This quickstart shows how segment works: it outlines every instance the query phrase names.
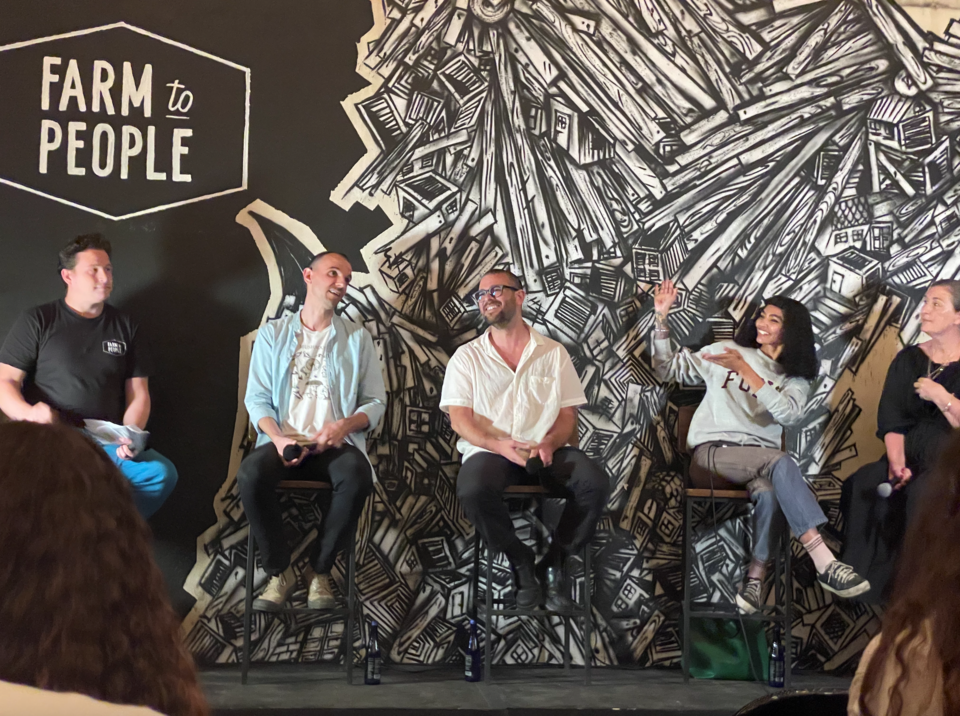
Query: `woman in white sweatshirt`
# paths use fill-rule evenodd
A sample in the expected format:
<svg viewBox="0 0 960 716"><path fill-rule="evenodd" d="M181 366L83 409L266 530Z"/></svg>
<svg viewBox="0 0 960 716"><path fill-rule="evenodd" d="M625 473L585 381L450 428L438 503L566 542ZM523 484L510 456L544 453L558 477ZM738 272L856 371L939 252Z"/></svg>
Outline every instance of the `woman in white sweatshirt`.
<svg viewBox="0 0 960 716"><path fill-rule="evenodd" d="M778 295L767 300L760 313L741 327L735 341L718 341L694 353L685 348L675 351L670 338L666 316L677 297L677 290L669 279L655 289L656 322L653 338L653 365L660 380L706 384L706 393L691 422L687 445L693 450L691 477L704 476L706 487L718 476L728 483L747 486L754 504L754 544L751 564L736 599L739 609L750 614L760 609L762 583L770 553L787 522L813 560L822 587L844 598L868 592L870 584L845 564L839 562L824 543L817 527L828 521L794 459L781 450L782 426L798 423L802 419L812 379L816 378L817 368L812 326L806 307L794 300Z"/></svg>

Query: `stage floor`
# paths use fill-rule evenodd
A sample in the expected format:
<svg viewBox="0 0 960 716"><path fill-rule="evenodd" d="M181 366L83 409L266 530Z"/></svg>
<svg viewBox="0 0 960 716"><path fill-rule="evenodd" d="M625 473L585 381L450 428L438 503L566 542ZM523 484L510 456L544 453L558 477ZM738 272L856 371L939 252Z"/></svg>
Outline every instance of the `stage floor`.
<svg viewBox="0 0 960 716"><path fill-rule="evenodd" d="M450 667L391 666L384 669L381 686L363 686L363 670L354 670L354 686L346 685L344 672L328 665L257 665L251 668L247 686L241 686L239 667L219 667L201 671L201 682L215 713L221 716L238 716L242 714L309 715L349 713L355 716L389 713L395 716L431 712L457 711L461 716L468 714L530 715L534 711L553 714L607 714L629 712L646 716L687 714L729 716L751 701L774 691L765 685L749 682L694 680L685 686L679 669L622 669L594 668L591 687L584 686L579 668L566 672L558 668L498 667L494 671L495 682L488 684L464 682L461 670ZM846 690L851 679L824 674L794 674L792 689Z"/></svg>

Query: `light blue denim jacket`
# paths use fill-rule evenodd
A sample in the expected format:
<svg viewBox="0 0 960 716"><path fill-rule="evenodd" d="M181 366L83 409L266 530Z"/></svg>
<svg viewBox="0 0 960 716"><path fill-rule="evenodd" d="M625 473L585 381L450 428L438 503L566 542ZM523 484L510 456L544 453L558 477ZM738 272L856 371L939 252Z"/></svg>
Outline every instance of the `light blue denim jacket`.
<svg viewBox="0 0 960 716"><path fill-rule="evenodd" d="M339 420L363 411L371 423L366 431L372 430L384 415L386 407L386 391L378 357L370 332L353 322L334 315L331 326L332 332L326 362L328 384L335 387L332 403L333 416ZM282 426L281 411L286 412L290 403L293 358L302 326L299 312L268 322L259 329L253 348L244 402L251 421L257 430L257 448L271 440L259 427L259 420L270 416ZM348 434L347 441L366 455L366 433Z"/></svg>

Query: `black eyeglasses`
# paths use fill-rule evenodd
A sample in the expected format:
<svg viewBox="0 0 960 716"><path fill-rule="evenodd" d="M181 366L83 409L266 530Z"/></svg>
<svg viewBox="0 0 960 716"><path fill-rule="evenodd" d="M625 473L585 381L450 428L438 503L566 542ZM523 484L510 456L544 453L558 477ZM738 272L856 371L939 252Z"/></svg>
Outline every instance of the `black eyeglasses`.
<svg viewBox="0 0 960 716"><path fill-rule="evenodd" d="M497 298L502 295L504 290L518 291L523 290L516 287L504 285L491 286L489 289L480 289L473 294L474 299L478 304L482 298L486 296Z"/></svg>

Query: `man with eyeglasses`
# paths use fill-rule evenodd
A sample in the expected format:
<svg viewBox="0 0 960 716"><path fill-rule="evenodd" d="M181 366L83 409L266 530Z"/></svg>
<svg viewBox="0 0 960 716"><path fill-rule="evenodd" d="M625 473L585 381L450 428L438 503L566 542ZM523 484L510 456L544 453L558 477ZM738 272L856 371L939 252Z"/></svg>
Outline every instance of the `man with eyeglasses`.
<svg viewBox="0 0 960 716"><path fill-rule="evenodd" d="M449 361L439 407L450 415L452 427L459 435L458 448L464 458L457 480L457 492L465 513L491 549L505 553L515 573L517 606L533 609L542 602L541 578L545 586L547 610L568 611L575 607L564 593L562 569L566 556L580 550L593 535L611 488L606 474L580 450L570 445L575 438L577 407L587 402L580 380L564 346L540 334L523 320L521 309L526 295L518 278L508 270L495 269L484 275L475 296L488 330L479 337L458 349ZM534 482L539 479L567 502L549 549L538 571L533 550L518 539L502 494L506 486Z"/></svg>

